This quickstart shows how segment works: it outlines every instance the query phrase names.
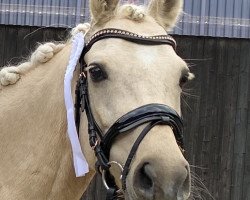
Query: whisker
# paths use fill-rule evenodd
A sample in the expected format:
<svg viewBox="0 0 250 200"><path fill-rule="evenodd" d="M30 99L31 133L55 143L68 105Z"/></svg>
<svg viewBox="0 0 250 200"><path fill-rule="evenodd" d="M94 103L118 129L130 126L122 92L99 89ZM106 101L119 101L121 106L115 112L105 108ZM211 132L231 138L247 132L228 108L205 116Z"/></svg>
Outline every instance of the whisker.
<svg viewBox="0 0 250 200"><path fill-rule="evenodd" d="M189 88L185 87L184 86L183 91L187 92L188 91L195 91L195 89L193 88Z"/></svg>
<svg viewBox="0 0 250 200"><path fill-rule="evenodd" d="M192 182L192 190L191 192L192 198L197 199L197 198L202 199L203 199L202 193L206 194L210 197L211 197L212 200L216 200L215 199L209 191L205 185L202 181L198 174L194 173L196 172L191 171L190 174L191 172Z"/></svg>
<svg viewBox="0 0 250 200"><path fill-rule="evenodd" d="M185 92L187 91L182 91L182 95L185 97L199 98L201 98L197 95L192 94Z"/></svg>
<svg viewBox="0 0 250 200"><path fill-rule="evenodd" d="M207 168L193 165L188 165L192 168L195 168L205 170L209 168Z"/></svg>
<svg viewBox="0 0 250 200"><path fill-rule="evenodd" d="M197 66L197 64L195 63L187 63L189 69L190 68Z"/></svg>
<svg viewBox="0 0 250 200"><path fill-rule="evenodd" d="M181 94L181 98L191 112L193 112L192 108L188 105L187 101L184 99L182 95Z"/></svg>
<svg viewBox="0 0 250 200"><path fill-rule="evenodd" d="M198 59L182 59L185 61L203 61L212 60L212 58L204 58L200 59L196 58Z"/></svg>

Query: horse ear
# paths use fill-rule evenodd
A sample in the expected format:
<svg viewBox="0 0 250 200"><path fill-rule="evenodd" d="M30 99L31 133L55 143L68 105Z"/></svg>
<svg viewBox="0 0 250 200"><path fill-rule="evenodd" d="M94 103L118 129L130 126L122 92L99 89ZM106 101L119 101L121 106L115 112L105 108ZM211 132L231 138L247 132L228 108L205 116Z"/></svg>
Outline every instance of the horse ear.
<svg viewBox="0 0 250 200"><path fill-rule="evenodd" d="M182 11L183 5L183 0L151 0L151 1L148 8L148 13L162 26L167 30L170 30L175 24L179 16Z"/></svg>
<svg viewBox="0 0 250 200"><path fill-rule="evenodd" d="M90 5L91 15L92 19L91 19L93 23L97 24L98 23L103 23L107 21L114 16L117 6L118 8L119 0L90 0Z"/></svg>

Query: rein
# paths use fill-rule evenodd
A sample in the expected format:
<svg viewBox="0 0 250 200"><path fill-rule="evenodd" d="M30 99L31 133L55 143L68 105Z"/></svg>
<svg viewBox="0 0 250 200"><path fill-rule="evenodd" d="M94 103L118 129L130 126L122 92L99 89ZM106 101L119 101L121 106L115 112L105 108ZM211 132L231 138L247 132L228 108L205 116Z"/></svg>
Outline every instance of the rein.
<svg viewBox="0 0 250 200"><path fill-rule="evenodd" d="M122 199L125 191L126 191L126 178L129 172L131 163L142 140L153 127L157 125L167 125L172 127L177 143L182 151L183 149L183 123L181 118L176 111L166 105L154 103L142 106L131 111L119 118L109 129L105 134L99 127L92 113L89 100L87 75L84 70L87 65L84 60L84 56L91 48L93 44L101 40L111 38L117 38L142 45L171 45L176 50L176 42L170 35L144 36L127 31L118 29L104 29L94 34L86 44L85 44L80 61L81 65L79 79L76 87L75 116L77 128L79 133L80 113L85 111L88 121L89 144L94 151L97 158L96 167L97 171L102 174L102 179L107 191L107 200L111 200ZM117 136L126 132L130 131L143 124L147 124L140 134L131 148L124 166L114 161L109 162L109 156L111 147L114 140ZM120 190L114 181L114 177L108 172L112 164L118 165L121 170L121 177L122 187Z"/></svg>

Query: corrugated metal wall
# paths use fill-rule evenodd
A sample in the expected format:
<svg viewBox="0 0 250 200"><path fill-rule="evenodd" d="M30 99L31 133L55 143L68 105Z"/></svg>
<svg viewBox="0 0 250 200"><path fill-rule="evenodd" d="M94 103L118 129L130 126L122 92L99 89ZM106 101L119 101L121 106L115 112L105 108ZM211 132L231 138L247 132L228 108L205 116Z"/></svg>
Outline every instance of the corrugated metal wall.
<svg viewBox="0 0 250 200"><path fill-rule="evenodd" d="M174 31L175 34L186 35L211 36L224 37L250 38L250 0L184 0L184 13L177 27Z"/></svg>
<svg viewBox="0 0 250 200"><path fill-rule="evenodd" d="M173 33L181 35L211 36L222 37L250 38L250 0L184 0L184 13ZM88 0L59 0L55 1L47 0L0 0L0 24L26 25L33 26L42 26L65 27L73 27L80 22L89 21L89 17ZM150 0L123 0L123 2L133 2L141 4L145 4Z"/></svg>
<svg viewBox="0 0 250 200"><path fill-rule="evenodd" d="M87 17L89 16L88 10L88 1L84 0L23 0L0 0L0 23L3 24L19 25L40 26L65 27L73 27L77 24L84 21L88 21Z"/></svg>

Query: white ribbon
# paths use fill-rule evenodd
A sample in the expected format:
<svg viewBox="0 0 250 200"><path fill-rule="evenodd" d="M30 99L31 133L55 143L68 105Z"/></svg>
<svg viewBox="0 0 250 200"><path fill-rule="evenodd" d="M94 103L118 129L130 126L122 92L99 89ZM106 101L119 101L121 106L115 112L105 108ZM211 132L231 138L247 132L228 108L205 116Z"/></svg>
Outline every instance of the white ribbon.
<svg viewBox="0 0 250 200"><path fill-rule="evenodd" d="M84 47L84 37L83 33L80 32L74 36L72 43L72 48L69 62L66 71L64 81L64 95L66 110L67 110L68 134L71 144L73 154L73 158L74 166L76 177L84 176L85 174L89 172L89 167L81 149L80 143L79 141L75 123L74 110L74 106L72 96L71 86L71 82L73 77L73 73L76 67L82 51Z"/></svg>

